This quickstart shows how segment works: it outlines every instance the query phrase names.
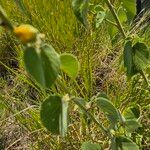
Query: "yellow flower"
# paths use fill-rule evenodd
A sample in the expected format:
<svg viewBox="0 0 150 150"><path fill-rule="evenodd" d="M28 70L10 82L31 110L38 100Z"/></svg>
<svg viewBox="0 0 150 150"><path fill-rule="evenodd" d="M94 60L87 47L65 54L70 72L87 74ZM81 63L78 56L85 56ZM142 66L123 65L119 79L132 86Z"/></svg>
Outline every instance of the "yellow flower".
<svg viewBox="0 0 150 150"><path fill-rule="evenodd" d="M14 28L14 34L24 43L26 43L31 42L35 40L38 32L38 30L32 26L27 24L23 24L19 26Z"/></svg>

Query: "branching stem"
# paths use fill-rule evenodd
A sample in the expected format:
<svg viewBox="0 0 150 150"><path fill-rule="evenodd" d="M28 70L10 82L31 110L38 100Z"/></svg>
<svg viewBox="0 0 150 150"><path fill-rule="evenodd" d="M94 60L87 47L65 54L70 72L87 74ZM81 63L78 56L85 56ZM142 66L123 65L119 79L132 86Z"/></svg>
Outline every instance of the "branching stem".
<svg viewBox="0 0 150 150"><path fill-rule="evenodd" d="M111 0L105 0L105 1L113 16L116 22L117 26L117 27L121 33L124 38L126 39L126 37L127 37L122 25L118 16L113 6L110 1Z"/></svg>

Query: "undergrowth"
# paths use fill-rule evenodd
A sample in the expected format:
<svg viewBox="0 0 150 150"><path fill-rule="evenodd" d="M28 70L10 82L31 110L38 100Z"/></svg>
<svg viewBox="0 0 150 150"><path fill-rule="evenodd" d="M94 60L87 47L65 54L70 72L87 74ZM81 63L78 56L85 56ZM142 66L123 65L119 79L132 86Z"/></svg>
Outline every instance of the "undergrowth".
<svg viewBox="0 0 150 150"><path fill-rule="evenodd" d="M70 1L66 0L63 1L59 0L44 0L46 1L36 0L24 1L25 5L28 10L24 15L15 4L15 3L10 0L2 1L1 3L4 7L9 17L17 24L24 23L28 23L33 25L41 32L46 35L46 41L54 47L58 53L63 52L69 52L77 56L81 65L81 69L78 77L76 81L71 81L64 73L63 78L63 84L66 85L75 96L81 96L88 101L89 101L92 96L99 92L106 93L111 99L115 106L121 110L123 110L127 107L136 106L140 108L142 127L131 136L140 138L142 142L136 141L142 150L146 150L150 149L150 143L149 116L150 118L149 109L150 97L149 92L146 88L146 84L142 77L139 81L135 76L133 82L129 82L125 74L122 70L120 59L123 49L121 46L121 41L114 45L112 45L111 40L107 32L105 23L101 25L99 29L93 29L91 33L85 32L85 28L78 22L73 14ZM64 150L79 150L83 141L90 141L97 142L103 145L106 150L108 147L108 140L89 119L88 127L85 127L80 117L80 113L75 106L70 104L71 106L69 110L70 118L70 122L68 135L64 138L53 135L44 128L40 121L39 114L39 109L40 105L49 93L65 93L62 88L58 86L46 91L46 93L29 77L24 69L22 46L19 41L10 35L9 31L3 30L0 34L0 106L0 149L10 150L25 149ZM139 33L150 48L149 38L150 34L150 28L148 27L145 29L140 30L136 29L134 32ZM97 115L99 115L101 119L105 116L97 109L91 109L90 111ZM109 123L104 119L104 125ZM92 107L96 108L94 103ZM146 73L150 73L148 69Z"/></svg>

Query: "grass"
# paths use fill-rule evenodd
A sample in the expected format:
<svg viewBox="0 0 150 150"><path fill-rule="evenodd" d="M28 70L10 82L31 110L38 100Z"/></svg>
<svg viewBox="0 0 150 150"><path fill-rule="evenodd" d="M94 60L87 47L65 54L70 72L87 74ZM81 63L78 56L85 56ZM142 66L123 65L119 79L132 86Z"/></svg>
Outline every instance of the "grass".
<svg viewBox="0 0 150 150"><path fill-rule="evenodd" d="M81 67L80 74L76 81L70 81L64 74L63 82L75 96L82 96L85 100L89 101L92 96L99 92L105 92L110 98L116 106L122 110L130 106L139 105L141 109L141 119L143 123L143 127L141 132L142 140L141 148L145 149L149 149L150 140L149 133L149 114L149 107L146 108L150 101L149 92L146 88L146 84L141 77L140 83L136 78L132 82L128 82L124 72L118 67L120 55L122 50L121 43L114 45L111 44L111 40L106 30L106 24L102 24L99 29L93 29L91 33L86 33L85 30L76 19L71 8L71 4L69 0L50 0L36 0L24 1L26 9L28 10L24 15L19 9L11 0L0 1L2 5L5 9L12 21L17 24L24 23L28 23L38 28L38 30L46 35L46 41L51 44L60 53L65 52L69 52L76 55L80 61ZM0 70L7 72L7 79L0 78L0 148L8 150L15 149L21 149L68 150L79 150L81 145L82 141L90 140L94 142L98 142L108 149L108 141L95 125L91 123L86 129L84 126L76 107L72 104L69 111L70 115L70 119L69 132L67 137L63 139L61 137L52 135L44 129L40 121L39 114L39 107L44 98L50 93L57 92L61 94L66 93L58 85L45 93L31 80L25 71L22 56L23 47L11 34L6 31L3 31L0 36ZM149 39L150 31L148 27L144 34L138 30L139 34L141 34L145 42L150 46ZM90 111L97 115L104 120L104 116L96 108ZM19 61L19 68L14 69L12 64L8 63L16 60Z"/></svg>

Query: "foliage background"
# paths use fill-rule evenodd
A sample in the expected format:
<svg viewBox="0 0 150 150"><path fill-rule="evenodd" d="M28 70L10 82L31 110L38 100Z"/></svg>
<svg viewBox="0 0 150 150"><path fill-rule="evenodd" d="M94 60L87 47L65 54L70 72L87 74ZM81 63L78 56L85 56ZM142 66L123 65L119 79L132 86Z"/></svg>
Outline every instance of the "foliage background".
<svg viewBox="0 0 150 150"><path fill-rule="evenodd" d="M89 98L98 92L105 92L111 99L117 108L124 109L127 107L138 105L141 110L141 120L143 127L132 136L134 137L139 136L140 142L138 143L141 149L149 149L150 140L149 121L150 116L149 111L150 93L146 90L146 85L142 78L138 81L136 76L133 82L128 82L120 64L121 53L123 49L120 42L112 45L112 42L108 32L106 29L108 25L104 22L97 30L93 24L94 16L91 14L88 16L92 33L86 33L84 28L76 19L72 11L71 5L71 1L67 0L32 0L26 1L24 0L26 13L22 13L12 0L1 0L0 2L13 22L17 24L26 23L31 24L37 28L38 30L46 35L46 41L54 46L57 52L69 52L77 56L81 65L81 70L78 78L76 82L69 80L64 74L64 82L74 94L85 98L89 102ZM75 106L71 106L70 111L70 119L71 123L69 127L69 133L65 140L57 136L54 136L47 132L41 124L39 117L39 108L43 98L47 96L43 92L43 91L32 82L27 75L24 69L24 65L22 59L22 46L9 32L0 29L0 81L0 111L1 115L0 120L0 149L60 149L71 150L76 149L78 150L82 142L88 140L97 141L106 148L108 147L108 143L107 139L104 139L103 134L91 123L88 128L85 128L80 118L80 114ZM141 25L135 31L135 33L141 36L150 48L150 28L143 29ZM103 119L103 114L93 105L93 113ZM58 85L57 89L47 90L47 94L54 92L65 93ZM98 5L98 0L93 2ZM107 121L103 120L105 123L107 126ZM146 73L150 73L148 69Z"/></svg>

